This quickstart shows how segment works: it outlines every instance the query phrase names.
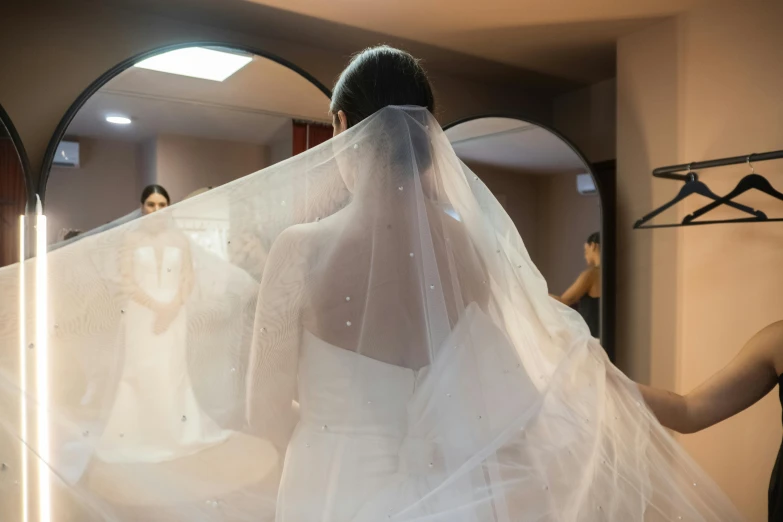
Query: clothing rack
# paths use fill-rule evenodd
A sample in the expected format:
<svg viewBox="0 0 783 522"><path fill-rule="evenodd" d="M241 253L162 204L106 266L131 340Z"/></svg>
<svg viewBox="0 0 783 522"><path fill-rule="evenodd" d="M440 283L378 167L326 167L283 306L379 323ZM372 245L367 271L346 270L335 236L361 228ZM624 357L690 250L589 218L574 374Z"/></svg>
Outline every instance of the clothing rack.
<svg viewBox="0 0 783 522"><path fill-rule="evenodd" d="M653 176L657 178L676 180L684 183L679 193L671 200L645 215L634 224L634 229L649 228L665 228L726 223L783 221L783 218L769 219L765 213L735 202L733 198L751 189L755 189L783 201L783 194L774 189L765 178L755 173L752 163L779 159L783 159L783 150L738 156L660 167L653 170ZM751 173L743 178L734 190L722 197L715 194L699 179L696 170L700 170L739 164L748 164L751 168ZM708 204L685 217L681 223L659 224L645 224L664 211L692 194L700 194L714 201ZM742 211L752 217L717 220L696 220L698 217L721 205L726 205Z"/></svg>
<svg viewBox="0 0 783 522"><path fill-rule="evenodd" d="M688 172L695 170L700 170L718 167L766 161L777 159L783 159L783 150L761 153L753 153L748 155L731 157L676 165L660 167L653 170L653 176L658 178L688 181ZM676 174L679 172L685 172L685 174Z"/></svg>

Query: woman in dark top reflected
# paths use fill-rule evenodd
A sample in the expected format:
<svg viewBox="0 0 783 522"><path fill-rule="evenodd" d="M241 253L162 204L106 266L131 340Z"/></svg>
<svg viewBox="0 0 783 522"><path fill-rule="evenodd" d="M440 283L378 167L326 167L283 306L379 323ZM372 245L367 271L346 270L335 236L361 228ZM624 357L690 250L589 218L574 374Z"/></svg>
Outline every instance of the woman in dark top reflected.
<svg viewBox="0 0 783 522"><path fill-rule="evenodd" d="M584 255L587 267L561 296L549 294L554 298L568 306L578 305L578 310L584 319L590 330L592 337L600 338L600 308L601 286L601 261L600 238L599 232L595 232L588 237L584 247Z"/></svg>

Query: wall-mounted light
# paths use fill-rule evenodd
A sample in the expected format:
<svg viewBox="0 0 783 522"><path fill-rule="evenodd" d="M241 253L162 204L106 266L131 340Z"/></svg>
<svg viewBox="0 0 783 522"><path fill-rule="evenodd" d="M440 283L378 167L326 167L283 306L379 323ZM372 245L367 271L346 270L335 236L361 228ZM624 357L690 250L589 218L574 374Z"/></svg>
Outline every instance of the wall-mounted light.
<svg viewBox="0 0 783 522"><path fill-rule="evenodd" d="M28 434L27 403L27 351L26 328L26 301L25 297L26 285L25 262L25 215L21 215L19 221L19 290L18 305L19 321L18 325L19 333L19 349L20 397L20 421L21 443L20 447L21 475L21 503L22 515L21 522L28 522L29 518L28 511L28 501L29 495L27 447L26 445Z"/></svg>
<svg viewBox="0 0 783 522"><path fill-rule="evenodd" d="M36 195L36 274L35 283L36 301L35 344L36 366L37 423L38 475L38 494L39 522L51 522L51 494L48 464L51 460L50 449L49 402L48 335L48 281L47 248L47 231L46 218L43 212L40 198Z"/></svg>

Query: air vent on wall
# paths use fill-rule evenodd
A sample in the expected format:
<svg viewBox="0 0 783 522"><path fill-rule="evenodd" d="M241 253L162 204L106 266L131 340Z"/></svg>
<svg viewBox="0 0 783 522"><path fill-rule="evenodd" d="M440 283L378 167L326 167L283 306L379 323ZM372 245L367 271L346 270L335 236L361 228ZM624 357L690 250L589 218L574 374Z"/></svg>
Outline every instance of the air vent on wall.
<svg viewBox="0 0 783 522"><path fill-rule="evenodd" d="M58 146L53 162L56 167L76 168L80 167L79 150L79 142L61 141Z"/></svg>
<svg viewBox="0 0 783 522"><path fill-rule="evenodd" d="M576 178L577 190L580 195L593 195L597 194L597 191L592 175L588 173L578 174Z"/></svg>

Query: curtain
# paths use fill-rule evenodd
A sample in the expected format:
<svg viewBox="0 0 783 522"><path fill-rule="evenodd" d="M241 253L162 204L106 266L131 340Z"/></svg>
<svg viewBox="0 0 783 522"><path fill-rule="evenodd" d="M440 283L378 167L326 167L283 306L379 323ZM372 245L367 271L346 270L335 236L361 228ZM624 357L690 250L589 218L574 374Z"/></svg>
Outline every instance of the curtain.
<svg viewBox="0 0 783 522"><path fill-rule="evenodd" d="M18 232L19 216L24 212L26 196L26 191L22 166L13 142L10 138L4 138L0 136L0 231L0 266L5 266L17 262L19 257L18 246L19 239Z"/></svg>

